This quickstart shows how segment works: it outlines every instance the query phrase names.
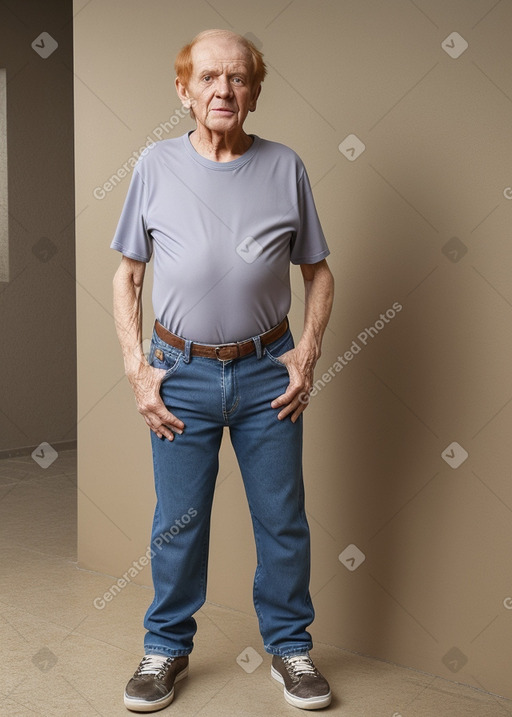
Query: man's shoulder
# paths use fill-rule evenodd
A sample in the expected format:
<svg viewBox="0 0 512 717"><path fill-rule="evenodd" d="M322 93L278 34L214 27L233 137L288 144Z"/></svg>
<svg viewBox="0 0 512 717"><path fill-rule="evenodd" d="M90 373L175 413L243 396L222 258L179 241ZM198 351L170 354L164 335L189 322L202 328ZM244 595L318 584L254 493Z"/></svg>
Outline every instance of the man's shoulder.
<svg viewBox="0 0 512 717"><path fill-rule="evenodd" d="M289 146L279 142L271 140L259 138L261 149L266 152L283 158L295 163L299 163L302 164L302 161L297 153Z"/></svg>
<svg viewBox="0 0 512 717"><path fill-rule="evenodd" d="M262 166L268 166L272 165L279 173L275 176L288 177L295 176L297 183L304 174L305 168L304 164L297 152L287 145L279 142L260 138L260 143L259 152Z"/></svg>

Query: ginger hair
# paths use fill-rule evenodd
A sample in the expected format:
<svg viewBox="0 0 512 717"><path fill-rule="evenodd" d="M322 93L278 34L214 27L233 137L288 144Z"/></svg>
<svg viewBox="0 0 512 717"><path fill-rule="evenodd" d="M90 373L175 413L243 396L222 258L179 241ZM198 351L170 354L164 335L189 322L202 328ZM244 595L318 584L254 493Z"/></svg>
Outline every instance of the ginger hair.
<svg viewBox="0 0 512 717"><path fill-rule="evenodd" d="M251 41L245 37L231 31L214 29L202 31L180 50L176 58L174 65L177 77L182 84L186 86L189 81L193 71L192 54L193 47L200 41L208 37L218 35L231 38L235 40L244 47L248 55L252 59L251 78L251 82L253 86L257 86L262 83L266 75L266 68L262 54Z"/></svg>

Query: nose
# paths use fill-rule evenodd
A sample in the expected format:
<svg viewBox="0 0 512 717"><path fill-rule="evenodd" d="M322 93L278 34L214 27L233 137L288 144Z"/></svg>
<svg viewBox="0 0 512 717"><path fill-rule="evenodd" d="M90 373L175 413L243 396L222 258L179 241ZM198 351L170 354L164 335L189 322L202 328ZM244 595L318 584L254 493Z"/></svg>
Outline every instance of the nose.
<svg viewBox="0 0 512 717"><path fill-rule="evenodd" d="M217 80L216 87L216 96L224 98L229 97L232 92L231 84L228 77L224 75L220 75Z"/></svg>

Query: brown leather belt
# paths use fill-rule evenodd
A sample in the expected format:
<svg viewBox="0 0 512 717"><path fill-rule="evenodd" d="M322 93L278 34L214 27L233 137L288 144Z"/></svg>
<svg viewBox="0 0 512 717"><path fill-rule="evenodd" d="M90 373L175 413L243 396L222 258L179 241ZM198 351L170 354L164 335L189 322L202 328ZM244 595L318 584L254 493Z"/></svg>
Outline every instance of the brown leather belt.
<svg viewBox="0 0 512 717"><path fill-rule="evenodd" d="M255 344L253 339L248 339L241 342L236 342L220 345L191 343L191 355L216 359L224 361L247 356L255 351ZM158 336L167 344L184 352L186 343L184 339L174 334L161 325L157 320L155 323L155 330ZM289 325L286 317L279 325L260 335L260 341L262 346L267 345L278 339L285 334Z"/></svg>

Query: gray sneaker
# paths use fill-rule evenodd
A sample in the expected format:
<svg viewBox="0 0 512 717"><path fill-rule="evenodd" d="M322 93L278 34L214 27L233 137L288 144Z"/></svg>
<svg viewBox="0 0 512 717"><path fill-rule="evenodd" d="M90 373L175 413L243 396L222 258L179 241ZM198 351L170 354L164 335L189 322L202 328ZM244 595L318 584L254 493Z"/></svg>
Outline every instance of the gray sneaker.
<svg viewBox="0 0 512 717"><path fill-rule="evenodd" d="M130 711L143 712L155 711L164 708L172 702L174 697L174 684L188 675L189 656L173 657L168 657L150 654L143 657L134 675L127 684L124 695L124 704Z"/></svg>
<svg viewBox="0 0 512 717"><path fill-rule="evenodd" d="M284 685L284 696L286 701L297 708L310 710L323 708L329 705L331 701L331 691L327 681L316 668L308 653L280 657L274 655L272 660L271 675L274 679Z"/></svg>

